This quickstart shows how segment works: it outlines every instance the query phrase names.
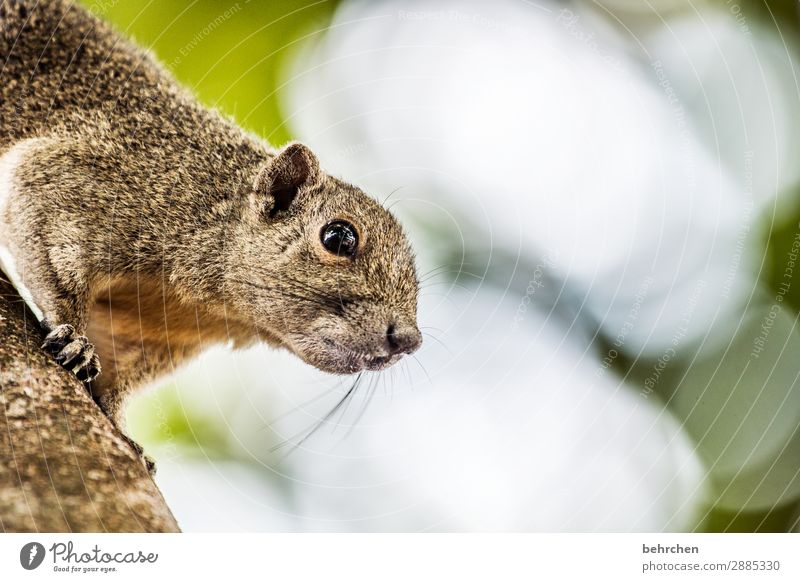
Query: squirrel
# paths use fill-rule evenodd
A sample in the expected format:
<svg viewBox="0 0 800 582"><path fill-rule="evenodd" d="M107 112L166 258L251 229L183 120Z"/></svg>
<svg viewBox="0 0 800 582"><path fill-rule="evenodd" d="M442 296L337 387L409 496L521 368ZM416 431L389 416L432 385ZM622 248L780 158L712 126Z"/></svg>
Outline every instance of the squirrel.
<svg viewBox="0 0 800 582"><path fill-rule="evenodd" d="M98 405L124 435L122 413L127 395L174 369L213 343L228 342L238 348L261 341L290 351L318 369L337 375L384 369L419 348L422 338L416 322L418 282L412 249L398 221L382 205L355 186L325 173L311 149L295 141L276 151L217 112L201 105L152 55L118 34L111 26L70 0L0 0L0 244L5 250L5 271L31 298L46 334L42 348L85 383Z"/></svg>

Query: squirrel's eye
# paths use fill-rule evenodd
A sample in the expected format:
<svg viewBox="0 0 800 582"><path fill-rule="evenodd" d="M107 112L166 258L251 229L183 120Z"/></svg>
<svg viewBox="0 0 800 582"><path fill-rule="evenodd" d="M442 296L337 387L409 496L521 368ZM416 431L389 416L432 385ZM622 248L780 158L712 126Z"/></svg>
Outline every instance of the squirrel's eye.
<svg viewBox="0 0 800 582"><path fill-rule="evenodd" d="M356 252L358 244L358 236L355 227L348 222L341 220L337 220L326 225L321 232L321 241L326 250L332 253L340 256L353 257Z"/></svg>

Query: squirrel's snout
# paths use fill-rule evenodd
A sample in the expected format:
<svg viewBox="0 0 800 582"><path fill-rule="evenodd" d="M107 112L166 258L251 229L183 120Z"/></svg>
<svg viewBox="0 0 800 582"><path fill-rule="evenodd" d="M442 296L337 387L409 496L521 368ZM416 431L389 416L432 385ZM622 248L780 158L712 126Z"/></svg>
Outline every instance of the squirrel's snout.
<svg viewBox="0 0 800 582"><path fill-rule="evenodd" d="M397 362L406 354L413 354L422 344L421 333L414 322L406 323L395 319L379 334L360 335L353 338L361 342L350 343L351 337L321 336L321 350L308 350L299 352L302 358L325 371L338 374L354 374L365 370L378 371L388 368Z"/></svg>
<svg viewBox="0 0 800 582"><path fill-rule="evenodd" d="M401 354L410 354L416 351L422 343L422 338L418 329L414 326L405 326L393 322L389 324L386 333L386 343L390 356Z"/></svg>

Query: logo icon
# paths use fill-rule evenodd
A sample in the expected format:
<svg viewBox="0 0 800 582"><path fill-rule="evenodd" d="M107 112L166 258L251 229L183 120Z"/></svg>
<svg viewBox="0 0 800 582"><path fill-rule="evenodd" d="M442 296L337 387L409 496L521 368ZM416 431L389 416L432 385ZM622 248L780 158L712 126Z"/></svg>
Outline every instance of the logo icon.
<svg viewBox="0 0 800 582"><path fill-rule="evenodd" d="M45 549L43 545L37 542L30 542L23 546L20 552L20 562L23 568L27 570L33 570L40 566L45 557Z"/></svg>

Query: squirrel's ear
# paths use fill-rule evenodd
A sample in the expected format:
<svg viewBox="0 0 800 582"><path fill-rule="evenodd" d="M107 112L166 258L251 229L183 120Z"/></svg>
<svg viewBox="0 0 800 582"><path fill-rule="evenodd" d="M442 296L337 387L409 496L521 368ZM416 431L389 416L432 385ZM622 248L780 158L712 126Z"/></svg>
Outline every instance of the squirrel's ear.
<svg viewBox="0 0 800 582"><path fill-rule="evenodd" d="M319 178L320 172L318 159L308 147L300 143L295 142L286 146L261 169L255 181L254 186L256 193L267 196L266 202L270 217L289 208L301 187L315 183Z"/></svg>

